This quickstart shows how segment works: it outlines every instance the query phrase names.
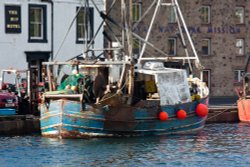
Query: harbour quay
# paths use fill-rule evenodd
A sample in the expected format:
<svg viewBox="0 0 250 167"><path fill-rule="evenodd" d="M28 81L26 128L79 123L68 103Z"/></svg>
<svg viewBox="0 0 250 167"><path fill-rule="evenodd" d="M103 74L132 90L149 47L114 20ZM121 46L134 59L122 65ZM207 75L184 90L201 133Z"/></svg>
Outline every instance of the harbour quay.
<svg viewBox="0 0 250 167"><path fill-rule="evenodd" d="M211 97L210 99L208 119L207 119L206 123L235 123L239 122L238 111L236 103L238 99L238 97L234 96L230 96L226 97L222 96L224 97Z"/></svg>
<svg viewBox="0 0 250 167"><path fill-rule="evenodd" d="M39 117L32 115L0 115L0 136L25 135L41 134L40 133L40 124Z"/></svg>

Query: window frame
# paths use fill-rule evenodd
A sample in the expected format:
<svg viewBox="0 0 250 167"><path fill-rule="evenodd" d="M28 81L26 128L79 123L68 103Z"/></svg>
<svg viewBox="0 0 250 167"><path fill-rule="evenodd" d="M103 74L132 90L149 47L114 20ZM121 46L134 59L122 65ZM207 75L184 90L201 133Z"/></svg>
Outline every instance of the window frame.
<svg viewBox="0 0 250 167"><path fill-rule="evenodd" d="M49 42L47 40L47 16L46 18L47 14L47 7L46 5L30 4L29 3L28 10L28 22L29 20L28 25L28 42L33 43L45 43ZM42 11L41 16L41 21L40 25L41 31L41 36L39 37L32 37L31 34L31 10L32 8L36 8L41 10Z"/></svg>
<svg viewBox="0 0 250 167"><path fill-rule="evenodd" d="M211 87L211 70L209 69L204 69L206 70L202 70L200 73L202 82L205 82L206 83L208 88L209 88L210 91ZM204 73L207 72L207 81L204 80L204 75L205 77Z"/></svg>
<svg viewBox="0 0 250 167"><path fill-rule="evenodd" d="M243 76L242 74L244 73L244 70L238 69L237 70L234 70L234 83L239 83L242 82ZM235 77L237 77L237 79ZM236 74L236 73L238 73ZM236 76L237 75L237 76Z"/></svg>
<svg viewBox="0 0 250 167"><path fill-rule="evenodd" d="M236 6L235 9L235 18L236 22L235 20L236 24L245 24L245 7L241 6ZM237 9L244 9L242 10L243 12L243 16L237 15Z"/></svg>
<svg viewBox="0 0 250 167"><path fill-rule="evenodd" d="M200 10L201 14L200 16L201 20L201 24L210 24L211 22L211 6L207 5L202 5L201 7L201 11ZM202 13L204 8L204 10L207 9L207 14L206 15L204 14ZM205 15L206 16L208 17L206 19Z"/></svg>
<svg viewBox="0 0 250 167"><path fill-rule="evenodd" d="M236 44L235 45L237 50L236 54L241 56L245 55L245 39L243 38L237 38L236 40ZM238 46L238 41L241 40L242 41L242 45Z"/></svg>
<svg viewBox="0 0 250 167"><path fill-rule="evenodd" d="M78 33L79 29L79 20L78 16L80 12L84 12L85 7L78 7L80 6L76 7L76 12L78 12L79 8L81 8L76 18L76 44L82 44L87 42L89 43L93 37L94 25L94 9L93 7L89 7L87 8L89 11L89 16L88 23L89 21L87 40L86 37L84 37L80 38ZM83 25L84 27L84 24Z"/></svg>
<svg viewBox="0 0 250 167"><path fill-rule="evenodd" d="M202 55L207 56L211 55L211 39L209 38L203 38L201 44L202 44L201 47L201 51ZM203 52L203 41L207 41L207 46L208 50L207 48L207 53Z"/></svg>
<svg viewBox="0 0 250 167"><path fill-rule="evenodd" d="M166 40L168 40L167 43L167 54L170 56L175 56L177 53L177 38L175 37L170 37ZM170 40L173 40L174 41L173 45L174 43L174 52L172 55L170 52L170 47L169 43L170 45Z"/></svg>
<svg viewBox="0 0 250 167"><path fill-rule="evenodd" d="M168 15L168 23L172 24L177 23L177 19L175 11L177 10L175 8L177 7L173 6L169 6L167 7Z"/></svg>
<svg viewBox="0 0 250 167"><path fill-rule="evenodd" d="M141 49L142 44L141 40L135 37L133 39L133 54L138 54L139 56ZM136 43L134 42L138 42L138 44L134 44ZM137 47L134 46L136 45Z"/></svg>
<svg viewBox="0 0 250 167"><path fill-rule="evenodd" d="M133 8L132 11L133 9L132 22L134 23L138 22L141 18L142 12L142 3L140 2L134 2L132 8ZM139 8L137 10L139 11L138 15L135 16L134 14L136 13L134 13L135 7Z"/></svg>

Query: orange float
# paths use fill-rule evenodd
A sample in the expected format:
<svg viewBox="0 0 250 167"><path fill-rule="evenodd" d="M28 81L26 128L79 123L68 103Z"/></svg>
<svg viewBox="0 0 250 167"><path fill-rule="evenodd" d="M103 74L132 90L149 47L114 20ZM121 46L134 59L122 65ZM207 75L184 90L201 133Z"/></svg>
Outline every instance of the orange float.
<svg viewBox="0 0 250 167"><path fill-rule="evenodd" d="M159 114L159 119L162 121L166 121L168 118L168 113L164 111L161 111Z"/></svg>
<svg viewBox="0 0 250 167"><path fill-rule="evenodd" d="M182 120L186 118L187 116L187 115L186 111L185 111L181 109L179 111L178 109L176 116L177 114L177 118Z"/></svg>
<svg viewBox="0 0 250 167"><path fill-rule="evenodd" d="M204 117L208 115L208 107L205 105L201 103L197 105L196 110L196 114L200 117Z"/></svg>

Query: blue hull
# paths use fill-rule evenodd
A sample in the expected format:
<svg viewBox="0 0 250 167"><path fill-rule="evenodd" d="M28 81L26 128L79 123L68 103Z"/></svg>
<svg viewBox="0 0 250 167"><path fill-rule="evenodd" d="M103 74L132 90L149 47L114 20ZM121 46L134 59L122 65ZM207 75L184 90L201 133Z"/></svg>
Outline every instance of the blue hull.
<svg viewBox="0 0 250 167"><path fill-rule="evenodd" d="M200 99L202 100L171 106L156 106L147 101L146 103L140 106L133 106L123 105L118 108L106 106L90 105L81 106L80 102L60 99L60 100L49 101L51 103L47 106L44 104L41 105L41 130L43 136L51 137L74 138L99 137L106 136L104 137L113 136L132 136L155 135L180 134L187 134L196 132L202 129L204 126L207 116L203 117L197 116L195 112L196 106L200 103L207 104L207 99ZM180 108L186 111L187 115L186 119L179 119L176 117L176 113ZM168 115L168 119L165 121L161 121L158 116L160 111L167 111Z"/></svg>

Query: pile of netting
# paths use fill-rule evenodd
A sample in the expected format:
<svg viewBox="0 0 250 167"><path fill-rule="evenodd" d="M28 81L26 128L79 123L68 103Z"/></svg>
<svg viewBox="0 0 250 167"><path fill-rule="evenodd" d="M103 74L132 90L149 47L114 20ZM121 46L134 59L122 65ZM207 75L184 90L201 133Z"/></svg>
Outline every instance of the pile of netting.
<svg viewBox="0 0 250 167"><path fill-rule="evenodd" d="M59 94L74 94L76 93L83 94L85 101L90 102L94 101L93 88L93 82L90 76L86 75L78 74L73 74L71 75L67 75L63 77L61 82L56 91Z"/></svg>
<svg viewBox="0 0 250 167"><path fill-rule="evenodd" d="M84 80L84 76L81 74L72 74L74 75L70 75L63 77L61 82L58 88L57 89L57 90L61 90L70 89L74 91L76 91L77 87L78 87L80 82L83 80Z"/></svg>

